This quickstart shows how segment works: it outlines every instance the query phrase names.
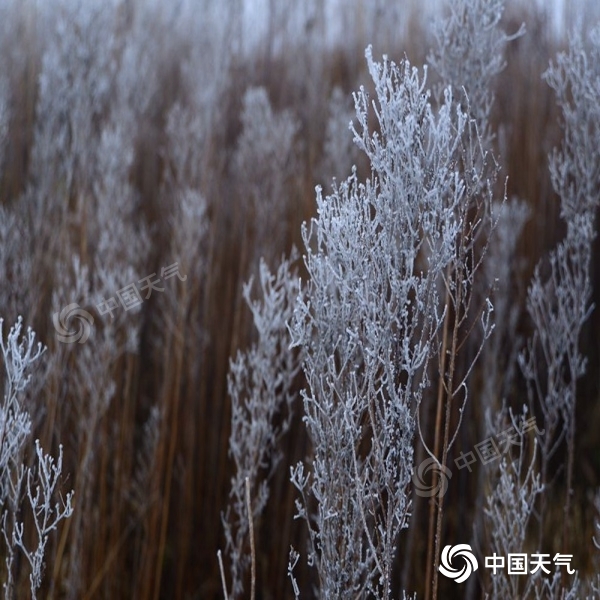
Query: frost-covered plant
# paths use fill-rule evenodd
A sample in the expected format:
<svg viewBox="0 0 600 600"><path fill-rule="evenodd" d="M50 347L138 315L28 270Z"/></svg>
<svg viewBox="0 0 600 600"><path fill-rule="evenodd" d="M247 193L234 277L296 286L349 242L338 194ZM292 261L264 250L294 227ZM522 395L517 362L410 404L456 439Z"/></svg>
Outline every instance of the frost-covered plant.
<svg viewBox="0 0 600 600"><path fill-rule="evenodd" d="M592 244L595 238L595 213L600 202L600 167L597 160L600 143L600 108L596 100L600 94L600 29L591 32L587 45L579 36L573 36L568 51L560 54L544 76L555 92L562 115L564 138L561 150L555 150L550 157L550 171L553 188L560 197L560 213L567 226L567 235L549 255L549 267L542 262L537 266L528 292L527 309L533 323L534 331L525 351L519 356L520 364L528 385L530 401L538 406L544 417L545 440L541 441L542 481L547 483L549 462L564 438L568 448L564 537L566 541L572 491L577 381L586 372L586 360L579 348L581 332L591 313L591 294L590 267ZM542 497L540 517L543 523L545 501Z"/></svg>
<svg viewBox="0 0 600 600"><path fill-rule="evenodd" d="M252 557L248 554L247 546L251 523L261 515L267 503L269 492L269 481L283 457L278 444L291 425L294 384L301 367L302 352L291 348L287 326L292 319L295 302L299 292L299 281L291 266L295 258L293 254L289 259L283 260L275 273L269 271L264 261L260 262L260 296L258 300L251 300L252 280L244 286L244 297L251 310L258 338L251 348L238 354L231 362L228 380L228 390L232 403L232 426L229 442L229 453L235 464L235 473L231 481L230 502L228 509L222 516L232 581L231 598L240 598L244 591L244 578ZM249 486L251 514L248 514L247 484Z"/></svg>
<svg viewBox="0 0 600 600"><path fill-rule="evenodd" d="M156 20L155 12L159 14L169 37L175 33L168 49L182 54L176 58L181 72L181 94L168 110L165 130L167 141L162 154L167 163L166 176L169 184L176 183L178 188L187 187L194 189L210 198L211 187L218 183L213 170L215 143L224 125L225 104L222 100L227 86L231 56L231 28L234 20L230 14L223 14L224 5L208 0L195 1L186 0L176 5L155 2L149 13L149 20ZM147 43L156 51L156 45L152 39ZM232 9L233 5L229 4L227 8Z"/></svg>
<svg viewBox="0 0 600 600"><path fill-rule="evenodd" d="M221 124L224 110L221 100L224 90L229 84L228 78L231 72L232 50L242 40L233 38L238 15L233 15L239 7L239 0L226 4L209 0L184 0L176 6L160 2L154 3L159 9L169 13L167 23L167 27L175 29L188 48L187 54L181 65L181 72L191 105L199 117L206 132L211 132Z"/></svg>
<svg viewBox="0 0 600 600"><path fill-rule="evenodd" d="M71 502L73 494L69 492L65 498L55 503L56 488L62 473L62 445L56 461L42 450L39 440L35 441L35 465L31 467L25 465L25 446L30 437L32 418L24 403L24 394L32 376L28 372L45 350L40 343L35 343L35 333L30 329L22 333L22 320L20 316L5 338L1 330L4 321L0 318L0 345L4 367L4 393L0 416L0 504L2 508L1 527L6 546L6 580L3 585L5 598L14 598L15 566L18 550L22 553L30 566L30 590L32 598L36 598L43 576L45 551L49 535L57 526L60 521L71 516L73 510ZM21 519L26 512L30 514L35 532L36 548L30 549L26 540L24 523Z"/></svg>
<svg viewBox="0 0 600 600"><path fill-rule="evenodd" d="M98 483L98 465L96 459L102 449L108 450L108 444L101 425L115 397L117 389L113 378L112 365L122 355L123 349L116 333L118 326L114 325L107 319L105 326L97 320L90 330L91 335L85 343L76 345L57 343L54 351L61 360L54 360L46 376L48 387L63 397L69 391L75 399L71 407L71 415L79 427L67 431L76 466L75 487L78 509L74 514L68 548L69 555L68 568L65 574L68 585L67 598L80 598L86 575L86 567L91 554L85 546L85 517L92 511L95 500L95 487ZM64 269L64 283L56 288L53 299L56 310L65 305L64 298L69 296L73 302L79 299L75 293L77 289L85 294L82 299L90 301L90 283L87 269L75 260L71 270ZM67 433L66 426L60 433Z"/></svg>
<svg viewBox="0 0 600 600"><path fill-rule="evenodd" d="M440 457L442 466L446 462L452 400L459 394L467 394L466 382L489 334L494 325L490 322L482 335L472 334L470 324L478 313L491 315L490 291L485 276L477 280L475 276L488 249L498 217L489 215L493 207L491 199L499 168L490 153L494 136L490 123L490 115L494 97L492 81L504 67L504 50L508 42L522 34L522 29L512 36L507 35L499 25L504 8L504 0L460 0L446 3L447 15L437 20L434 27L437 45L429 54L428 61L440 76L439 98L446 86L452 86L463 109L469 117L473 133L467 145L463 160L458 166L468 184L464 206L471 207L464 215L464 223L475 224L463 234L457 246L456 267L448 273L446 303L454 309L447 313L440 355L436 422L434 435L433 456ZM443 503L439 497L438 502L430 504L427 569L425 598L437 598L439 557L442 531ZM460 376L457 366L462 360L466 360L465 377ZM463 359L458 356L461 347Z"/></svg>
<svg viewBox="0 0 600 600"><path fill-rule="evenodd" d="M23 486L24 490L20 505L11 501L9 511L4 513L2 521L2 529L9 552L8 551L7 566L11 571L16 547L20 550L30 566L30 587L31 597L35 600L42 581L46 546L50 535L62 520L70 517L73 512L72 502L73 492L69 492L64 499L54 503L54 497L62 472L62 446L60 446L58 458L56 462L52 456L43 452L39 440L35 440L36 466L26 468L22 465L16 472L10 497L19 499ZM24 523L17 520L17 510L20 512L26 506L32 517L38 546L30 550L24 535ZM11 597L11 586L5 585L6 597ZM12 512L10 519L6 517Z"/></svg>
<svg viewBox="0 0 600 600"><path fill-rule="evenodd" d="M185 187L199 189L203 182L203 170L202 151L207 141L208 132L205 128L201 117L191 108L175 103L168 112L165 131L167 139L164 152L164 156L168 165L165 184L165 194L172 193L172 188L181 189Z"/></svg>
<svg viewBox="0 0 600 600"><path fill-rule="evenodd" d="M202 281L205 277L208 264L207 255L207 242L209 234L208 203L202 191L203 173L196 161L199 157L198 148L194 145L205 133L191 111L175 105L169 114L167 154L170 161L170 173L165 179L160 193L163 203L170 207L168 218L168 234L171 241L169 247L169 259L178 263L181 281ZM183 285L180 294L163 295L160 299L170 306L166 314L176 313L180 319L185 319L191 311L198 311L202 308L195 305L193 290ZM184 134L186 125L190 126L189 135ZM172 330L175 323L171 322L166 325ZM203 339L204 332L197 332Z"/></svg>
<svg viewBox="0 0 600 600"><path fill-rule="evenodd" d="M152 119L161 100L160 91L160 71L163 66L163 62L171 57L172 47L181 40L172 30L166 30L172 23L167 24L169 12L174 10L171 4L162 6L155 2L146 2L135 5L119 0L119 26L122 32L114 42L119 58L114 84L115 93L111 103L112 119L124 132L126 138L131 142L148 134L148 122ZM155 43L159 37L162 41L160 45Z"/></svg>
<svg viewBox="0 0 600 600"><path fill-rule="evenodd" d="M303 232L308 280L305 297L299 299L293 330L294 343L305 348L304 371L309 387L304 393L305 418L314 453L310 467L300 464L292 469L292 480L304 499L297 503L298 514L309 525L309 563L317 568L321 596L328 599L364 593L383 598L390 598L392 572L399 532L406 527L410 508L408 493L412 470L415 412L429 383L427 371L429 361L438 351L438 338L447 316L439 290L442 281L460 318L455 331L465 323L465 290L470 288L478 263L475 246L479 224L489 215L487 194L474 195L479 174L471 160L478 145L469 117L458 107L448 87L436 112L432 108L425 78L405 60L398 66L384 58L383 63L375 63L368 48L367 60L377 99L371 104L364 88L355 97L356 114L355 141L370 161L373 176L363 185L354 173L325 198L317 191L317 216ZM481 317L484 340L490 332L489 302ZM450 381L449 393L455 395L465 384ZM372 109L376 117L375 132L368 116ZM446 455L433 458L443 465ZM480 216L467 220L467 211ZM453 442L446 438L445 451Z"/></svg>
<svg viewBox="0 0 600 600"><path fill-rule="evenodd" d="M530 596L524 596L524 600L530 597L536 600L579 600L582 596L584 587L577 571L576 571L568 585L566 585L560 570L556 570L552 575L545 578L537 578L538 584L531 592ZM588 595L585 599L592 600Z"/></svg>
<svg viewBox="0 0 600 600"><path fill-rule="evenodd" d="M179 183L197 190L207 197L211 197L214 187L220 184L214 175L215 143L225 128L226 104L223 100L229 81L232 47L242 40L232 38L239 15L232 15L235 11L233 3L224 4L210 0L184 0L176 4L153 2L149 11L151 20L155 19L155 13L159 14L165 28L165 35L174 39L169 42L169 51L181 53L174 56L180 71L181 94L168 111L166 130L168 140L164 158L175 167ZM148 44L156 50L156 45L151 38ZM217 161L225 160L223 156L216 156Z"/></svg>
<svg viewBox="0 0 600 600"><path fill-rule="evenodd" d="M166 293L152 294L157 310L153 312L153 324L161 341L156 348L159 364L170 366L162 372L158 393L158 406L161 412L156 444L156 468L152 470L149 480L152 504L147 504L148 535L156 539L156 546L143 548L141 561L151 577L140 576L136 584L136 594L143 596L160 589L163 572L163 562L169 550L168 527L169 515L180 506L181 495L172 494L172 486L189 490L191 468L181 468L179 461L178 444L185 440L191 444L197 430L197 422L180 414L187 392L201 388L201 380L205 378L204 365L207 338L205 326L206 294L210 286L206 285L209 260L207 203L196 179L186 179L185 165L193 165L197 150L184 133L180 138L169 136L166 155L172 162L173 171L165 180L160 192L160 199L165 208L167 244L163 266L150 274ZM192 111L178 113L183 117L178 126L186 122ZM171 279L160 285L160 278L166 279L167 264ZM195 356L200 360L190 361L189 356ZM193 517L188 512L182 519ZM172 284L171 289L167 291L167 284ZM184 510L191 509L188 503Z"/></svg>
<svg viewBox="0 0 600 600"><path fill-rule="evenodd" d="M327 121L324 146L324 159L320 171L321 176L327 179L335 178L337 180L343 179L356 161L358 153L356 147L352 142L352 138L348 132L354 115L351 104L347 97L339 87L335 87L332 91L329 99Z"/></svg>
<svg viewBox="0 0 600 600"><path fill-rule="evenodd" d="M273 110L265 87L249 88L244 94L241 119L243 130L238 142L233 160L234 176L240 187L240 197L248 202L250 221L253 225L254 233L254 254L271 259L270 253L278 253L284 250L283 245L287 233L283 228L287 220L286 205L282 200L285 195L286 186L295 166L294 138L300 126L288 110L278 113Z"/></svg>
<svg viewBox="0 0 600 600"><path fill-rule="evenodd" d="M484 349L481 361L481 366L484 377L480 394L483 415L496 412L501 409L505 398L510 395L517 369L517 358L519 349L515 342L518 338L517 326L520 315L520 304L515 301L515 290L518 286L519 261L517 257L517 243L530 211L524 202L514 199L500 204L496 208L497 222L484 265L486 280L485 294L492 290L495 328ZM477 495L474 513L472 547L478 547L481 543L480 537L485 529L483 507L486 500L484 491L490 474L488 469L480 468L478 474ZM493 425L489 420L483 419L479 432L480 439L487 439L494 434ZM466 598L474 598L476 593L477 580L469 577Z"/></svg>
<svg viewBox="0 0 600 600"><path fill-rule="evenodd" d="M76 0L59 0L47 16L50 20L50 31L48 45L44 53L39 82L39 94L32 161L33 173L39 202L49 202L59 188L67 197L74 193L74 183L83 188L95 169L96 144L92 142L98 138L97 123L107 109L116 70L115 55L115 21L119 0L80 2ZM67 208L66 202L58 205L60 216ZM48 213L44 212L39 215L41 224Z"/></svg>
<svg viewBox="0 0 600 600"><path fill-rule="evenodd" d="M96 260L95 268L90 268L75 255L61 270L61 276L55 285L52 298L54 314L58 314L71 303L81 307L79 316L70 315L66 324L71 330L79 327L78 336L83 335L81 344L56 343L46 376L46 386L60 396L73 395L69 408L69 417L79 424L77 428L66 428L63 420L57 420L55 427L62 436L68 432L70 454L76 465L75 488L79 510L74 514L68 545L69 558L65 575L68 582L68 597L75 598L81 596L83 586L89 575L92 552L85 544L85 535L90 527L98 538L103 535L108 523L87 523L85 519L97 501L97 489L102 483L100 476L102 468L97 459L101 452L110 457L114 447L108 439L119 439L116 429L121 423L114 424L112 433L107 425L107 415L121 396L121 380L115 375L115 366L138 350L139 304L126 311L121 305L112 308L113 314L101 312L99 306L108 307L110 300L116 304L116 293L125 286L138 283L139 276L129 264L126 250L119 257L115 247L105 248L107 263ZM120 222L114 229L114 239L120 239L119 244L128 244L122 236L127 223ZM121 486L119 493L123 498L131 494L132 481ZM101 232L99 245L110 243L110 234ZM131 248L135 248L135 239L130 239Z"/></svg>
<svg viewBox="0 0 600 600"><path fill-rule="evenodd" d="M162 411L156 405L151 407L148 417L143 426L142 443L136 455L136 464L134 472L134 480L130 491L129 496L137 515L141 517L145 512L150 504L155 500L151 492L151 488L152 472L155 467L157 447L158 448L162 417Z"/></svg>
<svg viewBox="0 0 600 600"><path fill-rule="evenodd" d="M518 439L510 440L518 449L515 456L502 457L498 467L497 479L487 497L487 502L484 510L486 525L491 537L490 552L505 557L512 553L523 552L528 531L528 524L533 513L538 496L543 493L544 488L537 470L537 439L533 437L533 450L527 453L524 422L527 418L527 407L518 419L510 410L505 410L494 420L495 424L490 426L490 430L498 433L510 425L518 434ZM539 570L536 577L531 576L523 583L522 578L507 575L505 569L491 576L491 597L495 599L524 598L538 585L542 583Z"/></svg>
<svg viewBox="0 0 600 600"><path fill-rule="evenodd" d="M493 80L505 67L504 51L508 43L524 33L524 26L515 34L509 35L499 26L505 7L505 0L456 0L446 3L447 17L435 21L434 32L437 44L428 57L428 63L440 74L444 86L451 85L457 90L462 90L465 108L476 121L482 143L487 150L494 136L490 124L490 114L494 99Z"/></svg>
<svg viewBox="0 0 600 600"><path fill-rule="evenodd" d="M130 182L130 174L134 158L133 144L126 131L118 123L109 123L101 132L96 150L96 174L90 180L95 203L88 199L89 211L86 217L91 222L84 225L94 234L92 251L96 254L96 265L99 270L103 265L118 273L117 278L125 285L131 282L144 267L149 249L148 236L144 222L139 215L140 209L138 196ZM115 289L121 289L121 284ZM104 291L110 293L110 288Z"/></svg>
<svg viewBox="0 0 600 600"><path fill-rule="evenodd" d="M23 403L23 393L30 380L30 376L27 372L31 367L41 356L44 350L39 342L35 344L35 333L29 329L22 335L22 318L19 317L16 323L10 330L4 342L4 333L0 331L0 345L5 369L4 384L4 393L0 417L0 502L4 504L11 488L10 480L12 471L22 461L22 449L29 436L31 428L31 417ZM0 319L0 330L4 321Z"/></svg>

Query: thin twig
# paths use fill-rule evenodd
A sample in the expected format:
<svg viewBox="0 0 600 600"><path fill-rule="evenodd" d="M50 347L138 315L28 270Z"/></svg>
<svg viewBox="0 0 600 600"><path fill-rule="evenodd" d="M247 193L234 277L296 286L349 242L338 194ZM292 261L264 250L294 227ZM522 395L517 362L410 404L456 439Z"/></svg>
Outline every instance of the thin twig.
<svg viewBox="0 0 600 600"><path fill-rule="evenodd" d="M226 581L223 563L221 550L218 550L217 555L219 564L221 579L222 586L224 597L225 600L228 600L228 597Z"/></svg>
<svg viewBox="0 0 600 600"><path fill-rule="evenodd" d="M253 518L251 506L250 484L248 476L245 478L246 488L246 498L248 514L248 518L251 552L251 594L250 599L255 600L256 567L255 552L255 546L254 533Z"/></svg>

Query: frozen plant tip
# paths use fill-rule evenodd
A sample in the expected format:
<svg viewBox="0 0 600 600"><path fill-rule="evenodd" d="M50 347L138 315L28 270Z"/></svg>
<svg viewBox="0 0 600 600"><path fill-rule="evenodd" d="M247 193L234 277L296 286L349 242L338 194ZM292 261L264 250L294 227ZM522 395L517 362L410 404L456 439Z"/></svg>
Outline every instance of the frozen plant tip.
<svg viewBox="0 0 600 600"><path fill-rule="evenodd" d="M37 439L35 445L37 465L33 468L27 468L25 478L26 502L31 510L38 543L37 547L32 550L28 549L24 536L24 523L15 522L12 534L12 541L21 551L31 566L30 583L30 588L33 600L37 597L37 591L41 584L43 572L45 551L49 534L55 530L60 521L71 516L73 510L72 503L73 493L69 491L64 500L52 504L57 484L62 473L62 459L63 453L62 446L59 447L59 455L57 461L50 455L44 453Z"/></svg>
<svg viewBox="0 0 600 600"><path fill-rule="evenodd" d="M22 329L22 320L20 316L16 324L11 328L6 339L0 334L0 342L5 368L5 386L1 417L0 467L1 471L0 488L3 507L2 522L2 531L6 546L6 566L7 578L3 585L6 598L12 598L14 593L13 569L16 557L16 549L20 550L30 565L30 585L31 597L35 599L42 582L45 552L50 533L55 530L59 522L72 514L72 492L67 494L65 499L53 504L57 485L62 472L62 445L57 460L43 452L39 440L35 441L35 460L37 464L33 467L25 467L23 451L31 429L31 417L23 406L23 393L29 381L28 368L37 361L45 350L40 343L36 344L34 332L28 328L25 335L21 335ZM25 524L20 520L26 511L25 506L29 506L38 546L32 551L27 546ZM0 333L3 322L0 318Z"/></svg>
<svg viewBox="0 0 600 600"><path fill-rule="evenodd" d="M0 318L0 346L5 370L4 391L2 406L0 410L0 501L5 502L10 489L9 481L11 467L20 462L22 448L29 435L31 427L31 417L22 404L23 399L22 395L30 380L29 368L39 359L45 350L40 343L35 341L35 334L29 327L22 336L23 323L22 317L18 317L16 324L11 328L5 340L2 332L4 320Z"/></svg>

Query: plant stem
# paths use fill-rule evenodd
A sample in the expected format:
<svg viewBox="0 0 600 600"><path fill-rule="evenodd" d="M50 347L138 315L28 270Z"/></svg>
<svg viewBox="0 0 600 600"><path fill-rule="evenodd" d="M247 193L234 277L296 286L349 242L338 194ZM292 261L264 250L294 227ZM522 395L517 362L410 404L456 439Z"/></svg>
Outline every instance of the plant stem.
<svg viewBox="0 0 600 600"><path fill-rule="evenodd" d="M256 569L255 550L254 528L253 523L253 517L251 505L250 485L249 478L245 477L246 491L246 500L248 512L248 519L250 540L251 552L251 600L255 600Z"/></svg>
<svg viewBox="0 0 600 600"><path fill-rule="evenodd" d="M439 372L436 415L433 453L435 457L439 456L442 421L442 412L444 393L444 378L448 339L449 320L450 316L447 311L444 321L443 337L440 362ZM426 569L426 579L425 600L430 600L433 577L432 569L435 561L433 556L434 548L434 535L436 507L436 500L433 496L430 500L428 538ZM438 474L436 470L432 470L432 489L435 489L438 484ZM450 296L447 288L445 299L445 306L448 307ZM442 501L441 493L437 499L438 503Z"/></svg>

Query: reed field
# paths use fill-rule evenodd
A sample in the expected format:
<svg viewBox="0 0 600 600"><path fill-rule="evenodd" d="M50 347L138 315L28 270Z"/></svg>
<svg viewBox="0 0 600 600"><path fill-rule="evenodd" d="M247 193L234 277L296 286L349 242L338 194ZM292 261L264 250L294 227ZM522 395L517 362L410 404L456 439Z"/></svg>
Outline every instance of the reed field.
<svg viewBox="0 0 600 600"><path fill-rule="evenodd" d="M453 2L270 2L260 7L240 0L45 0L0 0L0 298L3 402L0 412L0 578L5 598L128 599L298 598L557 599L600 598L600 265L597 233L600 191L600 18L590 1L571 4L561 29L538 5L498 0L457 0ZM518 576L486 563L486 557L525 554L545 567Z"/></svg>

